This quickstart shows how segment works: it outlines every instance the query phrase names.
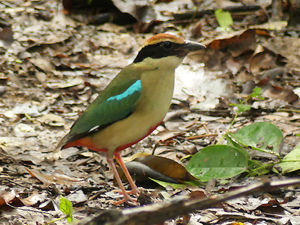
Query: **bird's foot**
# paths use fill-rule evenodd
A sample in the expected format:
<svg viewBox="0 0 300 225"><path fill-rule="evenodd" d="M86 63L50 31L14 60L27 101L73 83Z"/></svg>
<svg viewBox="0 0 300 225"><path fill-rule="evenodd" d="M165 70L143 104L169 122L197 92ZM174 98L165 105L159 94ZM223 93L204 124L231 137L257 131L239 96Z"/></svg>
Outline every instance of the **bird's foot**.
<svg viewBox="0 0 300 225"><path fill-rule="evenodd" d="M113 205L117 205L115 206L122 204L126 202L128 204L132 206L136 206L137 204L137 199L135 198L128 197L130 198L128 199L124 197L122 200L116 201L112 201L114 200L108 201L111 202Z"/></svg>
<svg viewBox="0 0 300 225"><path fill-rule="evenodd" d="M127 191L125 192L129 195L134 195L138 196L139 195L139 191L133 190L129 190L131 191ZM124 193L120 190L114 190L111 192L115 192L121 194L122 194Z"/></svg>
<svg viewBox="0 0 300 225"><path fill-rule="evenodd" d="M123 191L119 190L113 190L112 192L118 193L124 195L124 198L122 200L116 201L108 201L115 205L119 205L125 203L125 202L128 203L128 204L133 206L137 205L137 198L133 198L128 195L130 195L134 194L134 195L138 196L138 192L137 194L134 190L127 191L124 193Z"/></svg>

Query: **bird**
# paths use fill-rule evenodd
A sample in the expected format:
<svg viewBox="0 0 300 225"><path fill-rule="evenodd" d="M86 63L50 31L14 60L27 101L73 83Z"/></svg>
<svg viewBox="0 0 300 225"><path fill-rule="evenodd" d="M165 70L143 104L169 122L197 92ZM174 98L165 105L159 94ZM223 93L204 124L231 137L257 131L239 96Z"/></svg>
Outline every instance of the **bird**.
<svg viewBox="0 0 300 225"><path fill-rule="evenodd" d="M108 85L78 118L70 129L69 133L64 136L58 144L56 149L66 149L70 147L86 147L92 150L106 155L107 162L112 171L124 197L122 200L113 202L113 204L118 205L127 202L135 203L137 199L130 196L131 195L138 197L139 191L125 165L120 155L120 151L125 149L137 143L153 132L162 122L169 109L171 103L174 87L175 70L181 63L185 57L190 52L200 50L206 47L200 43L184 40L183 38L167 33L161 33L153 36L144 43L133 62L124 68ZM119 176L113 159L115 158L124 172L131 187L131 191L126 191Z"/></svg>

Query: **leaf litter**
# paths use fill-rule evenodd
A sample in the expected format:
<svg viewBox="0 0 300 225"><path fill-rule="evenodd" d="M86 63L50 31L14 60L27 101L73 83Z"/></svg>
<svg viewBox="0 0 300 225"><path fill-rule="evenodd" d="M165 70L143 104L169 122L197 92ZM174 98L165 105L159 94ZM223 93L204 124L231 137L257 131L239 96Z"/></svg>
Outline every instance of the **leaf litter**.
<svg viewBox="0 0 300 225"><path fill-rule="evenodd" d="M132 27L107 23L102 24L81 22L62 10L62 3L58 1L48 1L37 4L33 1L4 1L0 3L3 12L0 35L1 45L0 93L1 97L0 122L0 190L1 224L18 222L32 224L48 222L63 215L58 209L60 195L71 198L75 212L67 216L81 219L87 216L92 208L104 209L112 207L107 201L112 199L113 179L103 156L88 151L75 148L61 151L57 160L53 162L51 156L56 144L84 109L91 103L117 72L131 62L144 40L153 34L136 34L131 30L156 33L170 31L176 34L184 34L185 38L205 43L208 47L206 51L193 54L177 69L176 88L169 115L165 121L165 126L160 126L154 134L122 153L127 158L134 152L141 152L151 154L154 149L155 154L185 165L190 161L188 157L199 153L207 146L214 146L221 138L227 129L235 112L228 104L243 102L256 86L261 88L264 100L252 98L245 103L251 107L250 111L238 116L230 131L232 134L251 123L267 121L272 123L282 130L283 140L282 154L283 159L279 164L279 173L261 168L257 171L267 171L269 176L281 178L292 173L295 177L298 173L299 143L299 112L298 81L300 57L298 51L299 39L281 32L273 33L270 22L266 27L255 27L245 30L242 18L250 25L255 21L266 23L264 12L258 10L256 15L249 11L240 16L235 12L231 13L234 23L231 27L234 31L226 32L220 30L212 9L216 7L215 2L204 6L201 15L195 14L194 20L189 16L188 23L177 18L190 15L188 9L192 9L197 2L173 1L154 4L150 6L142 3L141 11L136 14L134 9L115 0L118 9L129 14L137 21ZM190 220L194 224L218 222L222 224L235 221L244 221L244 224L255 221L286 224L297 224L299 211L297 188L286 192L272 193L266 199L263 195L246 197L236 200L237 203L228 202L229 207L204 210L191 216ZM242 186L265 177L264 173L256 172L258 177L245 177L247 162L236 177L218 181L212 188L216 195L221 187ZM274 163L274 159L260 156L253 156L259 162ZM66 220L59 220L56 224L66 224ZM191 31L197 22L197 33ZM231 2L233 7L242 7L236 3ZM148 191L163 192L160 188ZM235 146L233 151L240 152L239 147ZM160 197L155 197L150 201L158 201ZM193 192L194 187L188 187L189 192ZM147 18L140 17L142 11ZM16 219L16 215L21 215L22 219ZM229 5L221 5L217 6L225 8ZM261 146L270 147L263 142ZM254 5L257 1L248 1ZM276 212L274 208L282 209ZM254 165L249 161L248 166ZM221 144L228 144L225 140ZM245 162L250 159L244 157ZM117 16L115 22L119 21Z"/></svg>

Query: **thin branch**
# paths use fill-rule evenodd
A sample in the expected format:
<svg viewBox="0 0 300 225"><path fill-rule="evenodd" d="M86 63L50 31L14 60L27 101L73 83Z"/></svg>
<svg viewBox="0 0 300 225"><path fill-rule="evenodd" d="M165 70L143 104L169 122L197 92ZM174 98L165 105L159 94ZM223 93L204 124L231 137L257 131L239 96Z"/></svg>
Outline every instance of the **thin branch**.
<svg viewBox="0 0 300 225"><path fill-rule="evenodd" d="M78 225L94 225L98 224L115 225L138 225L142 224L147 225L161 223L169 219L175 218L199 210L209 208L228 200L257 193L266 192L289 186L300 186L300 178L295 179L288 179L277 181L270 181L269 179L262 182L259 182L252 185L234 190L218 196L211 196L203 199L193 199L188 195L176 197L166 201L152 204L146 206L122 210L109 210L97 215L92 219L85 220L78 223Z"/></svg>

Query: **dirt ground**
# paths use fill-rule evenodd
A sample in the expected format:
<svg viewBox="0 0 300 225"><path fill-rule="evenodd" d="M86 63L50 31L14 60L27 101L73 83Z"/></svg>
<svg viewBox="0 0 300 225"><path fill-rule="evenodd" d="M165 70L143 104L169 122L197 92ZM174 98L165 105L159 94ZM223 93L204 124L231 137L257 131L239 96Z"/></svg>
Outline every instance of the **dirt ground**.
<svg viewBox="0 0 300 225"><path fill-rule="evenodd" d="M176 71L175 89L172 104L163 124L148 137L122 152L125 163L131 161L133 153L149 153L168 158L185 166L189 161L188 155L193 155L205 147L216 144L226 132L236 112L236 107L229 105L246 100L255 86L261 88L264 99L252 98L244 103L251 106L251 110L239 114L229 132L235 132L244 126L258 122L269 122L277 126L283 133L283 143L278 153L282 157L295 149L299 142L300 124L299 97L300 53L299 30L287 27L281 23L265 21L263 12L270 11L270 1L247 1L251 5L258 5L262 8L252 11L231 13L235 23L230 30L220 30L214 14L207 13L200 18L180 19L178 15L188 16L189 10L195 10L196 5L191 1L174 1L151 4L157 15L156 22L140 21L127 25L111 23L93 24L88 13L81 14L66 12L61 1L8 0L0 3L0 25L2 29L0 36L0 224L44 224L65 216L59 209L59 195L64 196L73 203L74 211L73 217L80 220L107 209L116 208L122 209L132 207L128 205L113 206L108 200L117 200L121 196L112 190L119 190L113 184L113 176L107 165L105 157L86 148L72 148L61 150L55 160L52 153L60 139L65 135L78 116L98 95L115 75L133 60L145 40L157 33L168 32L206 44L207 50L190 55ZM190 214L190 224L300 224L299 188L288 188L273 192L248 196L226 202L221 206L216 206ZM217 195L232 188L244 186L268 178L279 180L289 177L298 177L298 170L283 173L277 166L278 159L273 155L250 150L250 158L272 166L259 174L243 173L235 177L216 181L205 190ZM140 189L148 193L153 203L174 195L205 189L205 185L174 190L157 186L150 188L146 185ZM198 11L216 8L215 2L203 1L200 5ZM174 218L165 224L183 224L181 218ZM227 8L230 1L220 1L218 7ZM66 219L53 222L55 224L67 224ZM231 2L231 7L240 7L237 2ZM226 140L222 140L221 144L227 144ZM120 8L119 1L114 2Z"/></svg>

